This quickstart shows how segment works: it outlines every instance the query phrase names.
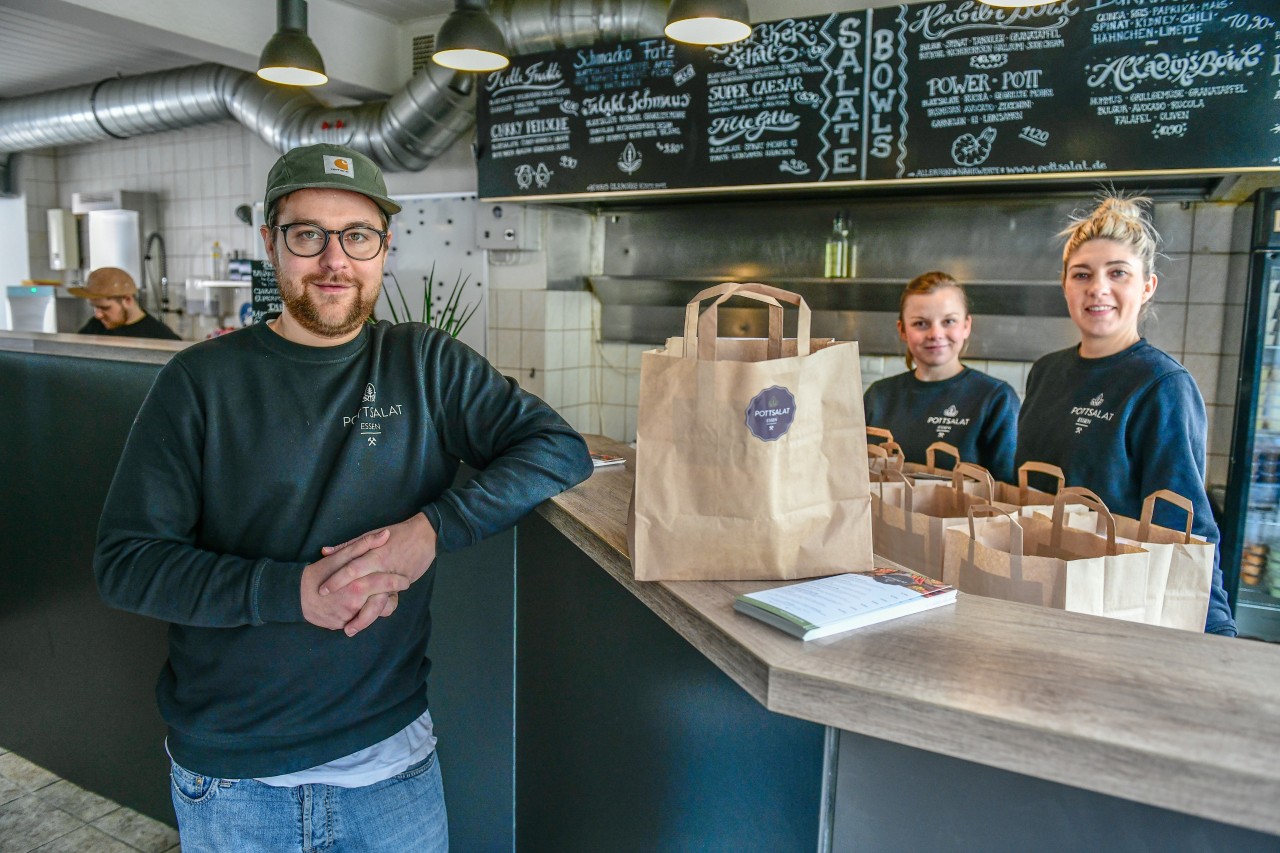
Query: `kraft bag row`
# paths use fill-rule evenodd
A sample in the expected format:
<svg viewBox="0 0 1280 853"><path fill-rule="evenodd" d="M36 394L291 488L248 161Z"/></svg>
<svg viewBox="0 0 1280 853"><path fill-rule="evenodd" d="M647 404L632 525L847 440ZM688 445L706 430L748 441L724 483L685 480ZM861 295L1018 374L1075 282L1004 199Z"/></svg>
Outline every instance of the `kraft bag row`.
<svg viewBox="0 0 1280 853"><path fill-rule="evenodd" d="M727 283L704 290L685 306L684 335L642 355L634 487L628 521L628 542L636 580L788 580L873 569L877 556L950 583L964 592L1201 632L1207 611L1215 546L1191 535L1192 505L1180 496L1161 491L1148 498L1140 520L1114 516L1091 491L1066 488L1059 469L1039 463L1024 465L1017 486L994 482L986 470L962 461L951 445L934 444L924 465L906 464L889 434L865 428L858 343L811 337L811 309L799 295L758 283ZM719 307L734 296L754 300L768 309L768 336L760 339L718 337ZM1150 523L1156 500L1168 500L1187 510L1186 530L1178 532ZM1058 478L1057 495L1029 488L1026 475L1033 470ZM796 306L796 337L783 337L783 304ZM937 454L953 456L953 470L941 471L935 463ZM869 444L868 432L884 443Z"/></svg>

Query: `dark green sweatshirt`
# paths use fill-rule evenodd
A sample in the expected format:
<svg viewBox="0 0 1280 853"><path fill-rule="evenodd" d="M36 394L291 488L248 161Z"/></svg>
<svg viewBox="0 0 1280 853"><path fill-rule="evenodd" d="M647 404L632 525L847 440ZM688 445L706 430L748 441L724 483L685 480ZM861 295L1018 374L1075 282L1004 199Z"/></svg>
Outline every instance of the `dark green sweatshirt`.
<svg viewBox="0 0 1280 853"><path fill-rule="evenodd" d="M289 343L261 324L199 344L175 355L159 374L132 428L102 515L94 564L100 592L111 606L169 621L170 656L156 688L161 712L169 726L168 750L179 764L210 777L244 778L288 773L330 761L389 737L425 711L432 571L400 595L398 609L353 638L306 623L301 613L300 580L304 566L321 558L320 548L424 512L438 533L438 553L455 551L512 525L537 504L586 478L593 471L584 441L554 410L501 375L473 350L424 325L381 322L340 347L316 348ZM480 472L463 486L453 487L460 459Z"/></svg>

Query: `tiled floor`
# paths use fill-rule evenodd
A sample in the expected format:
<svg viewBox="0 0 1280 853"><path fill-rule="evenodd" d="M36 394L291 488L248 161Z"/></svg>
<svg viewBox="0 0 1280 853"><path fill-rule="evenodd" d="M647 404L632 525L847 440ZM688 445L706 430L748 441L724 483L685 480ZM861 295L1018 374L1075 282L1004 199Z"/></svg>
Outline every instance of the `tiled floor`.
<svg viewBox="0 0 1280 853"><path fill-rule="evenodd" d="M161 823L78 787L0 746L0 853L157 853L180 853L176 831Z"/></svg>

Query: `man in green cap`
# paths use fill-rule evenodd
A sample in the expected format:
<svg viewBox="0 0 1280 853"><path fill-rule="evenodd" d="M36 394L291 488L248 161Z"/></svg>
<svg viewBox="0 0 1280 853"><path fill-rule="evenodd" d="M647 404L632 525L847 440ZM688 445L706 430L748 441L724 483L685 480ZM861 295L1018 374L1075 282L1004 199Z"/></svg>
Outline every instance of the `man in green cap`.
<svg viewBox="0 0 1280 853"><path fill-rule="evenodd" d="M538 503L588 477L592 468L584 441L550 407L495 371L483 358L441 331L418 323L367 323L380 291L392 216L399 212L375 163L351 149L322 143L287 151L268 173L263 238L280 287L284 311L259 324L187 348L162 368L133 426L102 516L94 564L99 587L109 605L170 621L170 657L157 689L172 765L172 796L185 852L298 850L429 851L447 849L447 823L426 688L434 559L511 526ZM454 486L460 459L479 472L469 483Z"/></svg>

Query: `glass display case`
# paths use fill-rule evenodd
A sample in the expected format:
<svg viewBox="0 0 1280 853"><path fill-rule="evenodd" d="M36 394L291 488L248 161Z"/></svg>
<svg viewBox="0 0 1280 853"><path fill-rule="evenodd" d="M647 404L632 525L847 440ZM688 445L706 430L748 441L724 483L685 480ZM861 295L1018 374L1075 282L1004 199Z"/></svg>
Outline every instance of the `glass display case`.
<svg viewBox="0 0 1280 853"><path fill-rule="evenodd" d="M1250 274L1231 458L1223 527L1222 566L1228 591L1233 594L1236 621L1241 635L1280 642L1280 189L1260 191L1255 198L1254 233L1250 256Z"/></svg>

